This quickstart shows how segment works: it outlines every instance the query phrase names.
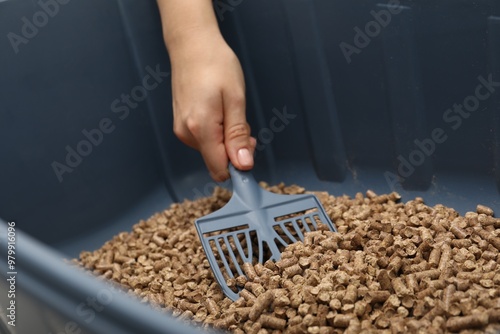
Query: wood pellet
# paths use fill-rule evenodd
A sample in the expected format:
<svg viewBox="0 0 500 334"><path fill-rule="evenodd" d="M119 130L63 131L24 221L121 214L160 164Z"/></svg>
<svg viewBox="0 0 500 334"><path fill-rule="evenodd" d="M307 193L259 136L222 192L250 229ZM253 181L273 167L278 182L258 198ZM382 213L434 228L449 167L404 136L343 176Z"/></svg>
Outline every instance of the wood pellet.
<svg viewBox="0 0 500 334"><path fill-rule="evenodd" d="M96 275L119 284L124 290L139 297L154 308L166 310L183 320L236 333L270 334L289 333L333 334L338 333L500 333L500 219L495 217L492 209L482 205L462 216L452 209L441 205L428 207L420 197L403 204L398 193L378 195L371 190L353 197L330 195L324 192L316 193L338 230L338 234L323 228L306 234L304 241L292 244L285 248L279 261L260 264L244 264L244 275L233 279L228 284L239 290L240 298L234 302L224 296L214 279L194 226L194 220L218 209L226 204L231 195L226 189L216 188L212 196L170 205L168 209L134 225L131 232L122 232L93 252L83 251L76 262ZM260 184L265 188L276 193L289 194L306 193L305 189L298 186Z"/></svg>

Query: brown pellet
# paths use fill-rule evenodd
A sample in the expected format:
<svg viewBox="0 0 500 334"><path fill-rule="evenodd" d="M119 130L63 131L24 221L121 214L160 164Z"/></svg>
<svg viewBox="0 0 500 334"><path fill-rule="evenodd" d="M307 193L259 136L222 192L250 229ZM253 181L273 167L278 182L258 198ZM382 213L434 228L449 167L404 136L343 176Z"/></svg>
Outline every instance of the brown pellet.
<svg viewBox="0 0 500 334"><path fill-rule="evenodd" d="M383 290L391 290L392 288L391 278L386 270L381 270L378 275L377 278L380 285Z"/></svg>
<svg viewBox="0 0 500 334"><path fill-rule="evenodd" d="M479 328L488 324L489 317L487 313L478 313L467 316L459 317L452 317L447 320L446 324L446 328L451 331L454 332L460 331L464 329Z"/></svg>
<svg viewBox="0 0 500 334"><path fill-rule="evenodd" d="M483 229L482 227L474 227L474 232L478 235L484 240L488 242L498 250L500 250L500 238L496 237L488 231Z"/></svg>
<svg viewBox="0 0 500 334"><path fill-rule="evenodd" d="M434 247L429 256L429 258L428 263L432 266L434 267L438 265L440 261L441 253L441 248L437 247Z"/></svg>
<svg viewBox="0 0 500 334"><path fill-rule="evenodd" d="M252 282L246 282L245 285L245 289L249 290L257 297L261 295L266 291L262 285L258 283Z"/></svg>
<svg viewBox="0 0 500 334"><path fill-rule="evenodd" d="M488 318L489 322L499 322L500 320L500 309L496 308L492 309L489 309L488 312Z"/></svg>
<svg viewBox="0 0 500 334"><path fill-rule="evenodd" d="M420 290L416 295L419 300L420 298L420 300L433 294L436 290L432 288L425 288L427 289Z"/></svg>
<svg viewBox="0 0 500 334"><path fill-rule="evenodd" d="M438 270L443 271L449 264L449 263L451 256L451 246L445 243L442 247L441 251L441 255L438 267Z"/></svg>
<svg viewBox="0 0 500 334"><path fill-rule="evenodd" d="M429 264L427 261L421 261L421 262L409 266L408 269L405 270L405 273L413 273L422 272L428 270L430 265Z"/></svg>
<svg viewBox="0 0 500 334"><path fill-rule="evenodd" d="M216 302L211 298L207 298L205 301L205 306L207 310L210 314L217 315L220 313L220 309Z"/></svg>
<svg viewBox="0 0 500 334"><path fill-rule="evenodd" d="M415 273L415 279L420 282L421 281L426 279L430 280L434 280L440 277L443 272L438 269L429 269L431 270L426 270L419 272Z"/></svg>
<svg viewBox="0 0 500 334"><path fill-rule="evenodd" d="M419 289L418 284L418 280L415 274L410 274L406 276L406 285L412 294L413 293L414 293Z"/></svg>
<svg viewBox="0 0 500 334"><path fill-rule="evenodd" d="M120 264L131 263L136 261L132 258L118 254L115 253L114 257L114 261Z"/></svg>
<svg viewBox="0 0 500 334"><path fill-rule="evenodd" d="M450 228L450 232L451 232L459 239L463 239L467 237L468 235L468 233L463 229L455 225Z"/></svg>
<svg viewBox="0 0 500 334"><path fill-rule="evenodd" d="M414 296L410 295L406 296L404 296L401 300L402 305L406 308L408 309L413 307L415 302L415 300Z"/></svg>
<svg viewBox="0 0 500 334"><path fill-rule="evenodd" d="M396 256L391 260L389 261L388 268L390 270L395 274L399 274L398 273L402 265L402 261L401 257L397 256Z"/></svg>
<svg viewBox="0 0 500 334"><path fill-rule="evenodd" d="M444 303L442 301L438 300L436 301L436 305L428 312L423 316L423 319L431 320L431 321L437 317L442 315L445 314L446 311L444 307Z"/></svg>
<svg viewBox="0 0 500 334"><path fill-rule="evenodd" d="M301 274L303 270L299 264L295 264L293 265L288 267L284 269L284 276L287 277L293 277L293 276Z"/></svg>
<svg viewBox="0 0 500 334"><path fill-rule="evenodd" d="M382 303L386 301L389 297L392 294L388 291L384 291L372 291L368 292L368 294L366 298L369 303L373 304L378 303Z"/></svg>
<svg viewBox="0 0 500 334"><path fill-rule="evenodd" d="M256 298L256 297L253 293L246 289L244 289L239 292L239 295L244 298L248 303L248 301L252 301L253 302Z"/></svg>
<svg viewBox="0 0 500 334"><path fill-rule="evenodd" d="M254 281L257 276L257 274L255 271L254 267L251 263L245 262L242 266L243 271L249 280Z"/></svg>
<svg viewBox="0 0 500 334"><path fill-rule="evenodd" d="M217 320L213 322L213 326L217 328L227 328L237 323L238 322L237 317L235 313L230 313L230 314L223 318Z"/></svg>
<svg viewBox="0 0 500 334"><path fill-rule="evenodd" d="M392 286L394 290L399 297L402 297L406 295L410 294L410 290L406 287L402 279L403 278L398 277L392 280Z"/></svg>
<svg viewBox="0 0 500 334"><path fill-rule="evenodd" d="M448 311L450 307L450 305L454 296L453 296L456 290L456 288L454 284L449 284L444 290L442 297L442 298L444 305L444 309Z"/></svg>
<svg viewBox="0 0 500 334"><path fill-rule="evenodd" d="M354 303L357 299L357 288L353 285L349 285L346 290L346 292L342 301L343 304L354 304Z"/></svg>
<svg viewBox="0 0 500 334"><path fill-rule="evenodd" d="M341 314L337 314L333 320L333 325L334 327L347 328L352 318L352 315Z"/></svg>
<svg viewBox="0 0 500 334"><path fill-rule="evenodd" d="M269 328L272 329L282 330L286 327L286 321L287 320L268 315L261 315L259 319L259 321L263 327Z"/></svg>
<svg viewBox="0 0 500 334"><path fill-rule="evenodd" d="M271 304L273 302L274 294L271 290L269 290L258 296L253 305L249 315L249 319L253 321L257 320L259 317Z"/></svg>
<svg viewBox="0 0 500 334"><path fill-rule="evenodd" d="M478 204L476 208L476 212L479 214L484 214L488 216L493 216L494 212L492 209L486 206L479 204Z"/></svg>
<svg viewBox="0 0 500 334"><path fill-rule="evenodd" d="M164 238L161 237L156 234L154 235L153 236L151 240L156 244L156 245L162 247L165 242Z"/></svg>
<svg viewBox="0 0 500 334"><path fill-rule="evenodd" d="M486 260L493 260L497 258L498 254L498 252L488 251L484 251L483 253L482 251L481 258L482 258Z"/></svg>
<svg viewBox="0 0 500 334"><path fill-rule="evenodd" d="M294 256L291 257L282 259L281 259L276 262L276 266L282 270L298 263L298 258Z"/></svg>

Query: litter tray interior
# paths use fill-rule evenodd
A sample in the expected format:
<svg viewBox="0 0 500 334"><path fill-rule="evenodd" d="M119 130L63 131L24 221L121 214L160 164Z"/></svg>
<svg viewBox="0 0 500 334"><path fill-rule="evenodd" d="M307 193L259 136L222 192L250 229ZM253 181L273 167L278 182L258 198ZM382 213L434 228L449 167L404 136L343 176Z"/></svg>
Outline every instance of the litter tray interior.
<svg viewBox="0 0 500 334"><path fill-rule="evenodd" d="M340 45L356 45L356 27L362 28L375 19L371 11L388 10L386 4L373 1L278 1L243 1L231 10L219 15L220 25L226 39L241 59L246 81L248 118L257 141L255 178L273 184L282 182L337 195L351 195L371 189L377 193L400 192L403 202L421 196L428 205L440 203L464 213L482 203L500 213L500 93L496 82L500 80L500 3L488 1L403 1L387 26L356 52L347 57ZM134 224L183 199L210 195L216 185L209 177L199 154L183 145L172 133L170 67L161 34L161 26L155 1L70 1L60 8L60 13L15 52L9 38L0 39L0 62L5 65L0 76L0 186L0 219L12 222L43 245L70 259L84 250L96 249L118 232L129 231ZM9 32L21 33L23 19L40 10L31 0L0 1L0 30L5 37ZM159 84L135 107L127 107L120 99L123 94L131 94L147 75ZM103 136L77 158L73 156L96 128ZM453 110L455 104L475 103L467 117ZM49 274L60 277L57 270Z"/></svg>

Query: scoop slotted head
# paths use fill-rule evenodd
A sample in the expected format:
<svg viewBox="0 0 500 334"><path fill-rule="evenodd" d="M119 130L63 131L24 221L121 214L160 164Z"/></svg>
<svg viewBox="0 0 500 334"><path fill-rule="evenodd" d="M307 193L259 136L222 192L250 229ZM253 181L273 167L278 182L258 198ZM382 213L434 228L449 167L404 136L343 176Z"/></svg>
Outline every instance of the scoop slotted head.
<svg viewBox="0 0 500 334"><path fill-rule="evenodd" d="M295 195L284 195L276 194L266 191L259 186L250 172L240 171L230 164L229 169L233 187L233 193L231 198L225 206L217 211L196 220L195 225L200 239L214 275L226 296L234 301L240 296L228 286L227 280L244 274L243 263L263 263L268 260L278 261L282 250L288 245L295 242L304 240L304 232L318 230L318 222L324 225L336 233L336 228L325 212L319 200L313 194Z"/></svg>

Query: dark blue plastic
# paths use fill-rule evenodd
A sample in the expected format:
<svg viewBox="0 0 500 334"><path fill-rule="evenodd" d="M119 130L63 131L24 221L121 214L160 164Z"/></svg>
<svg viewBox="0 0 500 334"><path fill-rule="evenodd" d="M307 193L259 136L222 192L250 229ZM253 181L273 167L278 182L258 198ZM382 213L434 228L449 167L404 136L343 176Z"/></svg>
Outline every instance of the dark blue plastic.
<svg viewBox="0 0 500 334"><path fill-rule="evenodd" d="M374 190L377 194L397 190L405 201L421 195L428 204L442 203L464 214L482 203L500 213L500 86L500 2L488 0L351 1L340 0L216 0L217 14L225 38L238 54L245 72L248 118L257 141L255 179L298 184L313 190L325 190L337 195ZM60 263L60 257L74 258L82 250L95 250L117 233L179 200L209 195L214 187L198 153L184 146L172 133L170 68L161 33L161 24L154 0L0 0L0 217L27 233L19 235L18 282L19 297L18 332L42 332L63 333L65 324L73 322L90 332L161 332L184 333L201 331L186 327L181 331L170 318L150 308L143 319L144 309L135 299L117 297L88 324L75 310L88 297L96 297L103 284ZM58 3L58 12L50 16L41 4ZM1 280L0 305L6 301L5 280ZM156 87L141 95L145 77L149 87ZM71 152L79 148L86 156L75 157ZM1 274L6 276L4 257L2 249ZM85 134L94 134L92 146ZM3 246L5 225L0 227ZM138 98L126 103L127 95ZM28 28L35 20L40 27Z"/></svg>

